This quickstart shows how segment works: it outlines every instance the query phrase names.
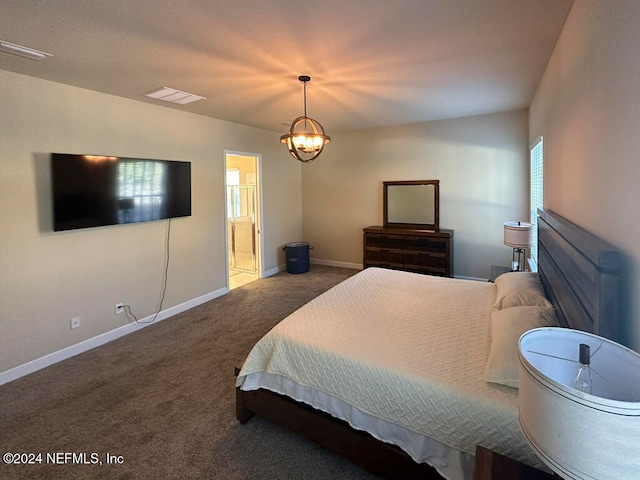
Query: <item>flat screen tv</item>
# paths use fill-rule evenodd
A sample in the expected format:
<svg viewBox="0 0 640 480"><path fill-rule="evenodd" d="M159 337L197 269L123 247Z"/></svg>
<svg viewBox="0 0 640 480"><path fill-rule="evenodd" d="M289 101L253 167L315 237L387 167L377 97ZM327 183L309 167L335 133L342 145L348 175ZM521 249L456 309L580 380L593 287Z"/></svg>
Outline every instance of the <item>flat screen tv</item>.
<svg viewBox="0 0 640 480"><path fill-rule="evenodd" d="M191 162L104 156L51 153L51 169L53 204L53 231L59 231L151 221L191 215Z"/></svg>

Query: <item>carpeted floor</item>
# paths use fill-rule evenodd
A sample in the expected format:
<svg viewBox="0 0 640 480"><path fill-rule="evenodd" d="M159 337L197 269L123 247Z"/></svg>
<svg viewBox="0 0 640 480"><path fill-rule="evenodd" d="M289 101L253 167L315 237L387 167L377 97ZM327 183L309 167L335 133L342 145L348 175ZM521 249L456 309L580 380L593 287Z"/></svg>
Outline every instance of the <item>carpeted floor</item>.
<svg viewBox="0 0 640 480"><path fill-rule="evenodd" d="M254 343L280 320L311 299L357 271L314 265L308 273L295 275L283 272L238 288L219 298L169 319L0 387L0 453L28 453L22 460L33 460L35 465L0 464L1 479L316 479L372 479L377 477L305 440L259 418L241 426L235 419L234 367L240 366ZM112 463L107 464L107 454L111 455Z"/></svg>

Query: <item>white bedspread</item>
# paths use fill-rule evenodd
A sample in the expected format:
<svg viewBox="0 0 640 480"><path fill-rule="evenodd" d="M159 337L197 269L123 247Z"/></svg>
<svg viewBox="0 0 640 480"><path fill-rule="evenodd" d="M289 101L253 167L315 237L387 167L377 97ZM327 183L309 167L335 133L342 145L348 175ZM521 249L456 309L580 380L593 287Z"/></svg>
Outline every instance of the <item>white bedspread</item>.
<svg viewBox="0 0 640 480"><path fill-rule="evenodd" d="M364 413L410 430L472 455L478 444L526 463L537 465L539 461L526 442L518 423L517 390L485 383L483 375L489 348L489 316L495 296L495 284L430 276L376 268L368 268L329 290L295 312L276 326L255 345L238 376L238 386L248 374L264 372L282 376L303 387L311 387L343 401Z"/></svg>

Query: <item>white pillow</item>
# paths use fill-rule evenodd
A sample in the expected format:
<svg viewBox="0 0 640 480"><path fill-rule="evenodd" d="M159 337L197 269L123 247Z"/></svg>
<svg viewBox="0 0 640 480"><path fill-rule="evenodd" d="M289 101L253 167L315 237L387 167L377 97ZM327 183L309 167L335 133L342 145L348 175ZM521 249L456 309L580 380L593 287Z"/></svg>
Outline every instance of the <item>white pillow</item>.
<svg viewBox="0 0 640 480"><path fill-rule="evenodd" d="M518 388L518 372L519 368L518 351L518 341L522 334L531 329L548 326L556 326L557 322L554 309L549 307L531 306L521 306L491 312L491 344L490 351L484 374L485 381L504 385L509 387Z"/></svg>
<svg viewBox="0 0 640 480"><path fill-rule="evenodd" d="M534 272L509 272L501 275L495 280L496 288L496 298L494 307L499 310L506 308L518 306L538 306L553 307L546 297L538 274Z"/></svg>

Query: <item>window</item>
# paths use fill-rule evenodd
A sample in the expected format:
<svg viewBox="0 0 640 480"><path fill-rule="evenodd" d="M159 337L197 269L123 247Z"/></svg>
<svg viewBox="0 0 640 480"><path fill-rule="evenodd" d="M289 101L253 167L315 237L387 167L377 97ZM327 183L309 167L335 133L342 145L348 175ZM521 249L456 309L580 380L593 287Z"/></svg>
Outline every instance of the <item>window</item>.
<svg viewBox="0 0 640 480"><path fill-rule="evenodd" d="M543 207L543 138L539 136L536 140L530 150L530 222L534 225L533 246L531 250L531 256L537 263L538 259L538 231L537 233L538 224L537 209Z"/></svg>
<svg viewBox="0 0 640 480"><path fill-rule="evenodd" d="M240 185L240 170L236 168L232 169L228 169L226 172L227 196L227 214L228 218L233 218L239 216L240 208L240 192L238 188L232 188L239 185Z"/></svg>

